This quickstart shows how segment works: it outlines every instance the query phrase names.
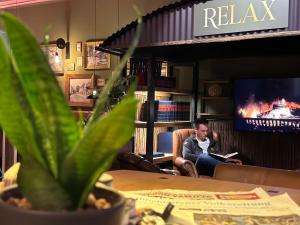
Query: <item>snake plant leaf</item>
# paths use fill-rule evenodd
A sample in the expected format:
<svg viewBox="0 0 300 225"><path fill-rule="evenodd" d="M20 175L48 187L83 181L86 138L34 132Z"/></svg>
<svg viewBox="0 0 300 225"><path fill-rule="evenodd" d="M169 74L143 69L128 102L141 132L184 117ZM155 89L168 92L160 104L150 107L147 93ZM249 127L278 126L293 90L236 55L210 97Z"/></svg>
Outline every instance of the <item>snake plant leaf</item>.
<svg viewBox="0 0 300 225"><path fill-rule="evenodd" d="M44 158L54 176L58 177L61 164L65 156L74 146L80 137L79 130L74 117L69 109L64 96L55 76L47 62L46 58L35 39L28 29L11 14L3 13L1 16L7 34L11 49L15 69L25 91L26 96L33 111L36 121L37 131L40 137L38 141L39 147L42 152Z"/></svg>
<svg viewBox="0 0 300 225"><path fill-rule="evenodd" d="M72 196L72 198L77 207L83 205L87 197L93 186L103 171L104 172L108 168L117 152L127 143L132 136L135 127L134 122L137 102L134 97L131 95L127 97L109 113L102 116L90 126L88 131L84 132L84 136L79 142L73 151L69 153L64 164L62 172L62 182L68 191Z"/></svg>
<svg viewBox="0 0 300 225"><path fill-rule="evenodd" d="M57 211L71 208L72 204L72 200L68 194L57 180L53 176L50 171L41 166L37 161L29 156L24 156L26 157L22 157L20 170L18 176L17 180L18 184L21 189L24 196L31 202L34 209L42 210L46 210Z"/></svg>
<svg viewBox="0 0 300 225"><path fill-rule="evenodd" d="M138 45L142 31L142 19L141 14L137 7L135 6L134 5L134 10L135 10L138 16L137 24L138 22L138 24L134 38L129 48L126 52L119 64L116 67L112 73L112 75L103 89L100 94L95 106L94 112L89 121L88 122L87 127L99 118L103 113L105 104L112 89L117 80L122 72L122 71L130 57L134 52L134 51Z"/></svg>
<svg viewBox="0 0 300 225"><path fill-rule="evenodd" d="M0 125L5 132L11 143L13 143L17 148L20 155L26 155L30 154L42 165L46 168L46 164L38 148L35 135L33 113L29 104L25 96L23 88L20 83L20 81L12 66L10 58L5 45L2 39L0 38L0 99L0 104L2 109L5 109L0 111Z"/></svg>

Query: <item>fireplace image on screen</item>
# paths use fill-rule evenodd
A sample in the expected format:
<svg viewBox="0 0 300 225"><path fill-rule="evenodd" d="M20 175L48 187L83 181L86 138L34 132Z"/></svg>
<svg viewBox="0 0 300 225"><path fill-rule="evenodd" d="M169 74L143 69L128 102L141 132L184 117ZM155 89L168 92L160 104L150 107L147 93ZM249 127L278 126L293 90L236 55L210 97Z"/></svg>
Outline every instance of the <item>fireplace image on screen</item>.
<svg viewBox="0 0 300 225"><path fill-rule="evenodd" d="M278 132L291 132L300 133L300 78L280 78L276 79L245 79L235 80L234 85L235 116L235 128L238 130L255 131Z"/></svg>

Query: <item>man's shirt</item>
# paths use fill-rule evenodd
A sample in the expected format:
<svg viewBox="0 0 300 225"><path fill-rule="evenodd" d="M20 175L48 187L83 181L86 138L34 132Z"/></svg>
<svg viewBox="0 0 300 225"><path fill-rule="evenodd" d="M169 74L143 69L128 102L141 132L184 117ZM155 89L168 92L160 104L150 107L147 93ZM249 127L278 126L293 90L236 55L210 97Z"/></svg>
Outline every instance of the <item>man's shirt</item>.
<svg viewBox="0 0 300 225"><path fill-rule="evenodd" d="M219 146L217 142L211 138L207 137L208 141L206 139L206 142L204 143L199 144L195 134L192 135L184 141L183 148L183 155L184 159L190 160L195 163L199 155L205 153L220 153L220 151ZM208 143L208 147L207 148L205 147ZM203 147L205 148L203 150L202 146Z"/></svg>

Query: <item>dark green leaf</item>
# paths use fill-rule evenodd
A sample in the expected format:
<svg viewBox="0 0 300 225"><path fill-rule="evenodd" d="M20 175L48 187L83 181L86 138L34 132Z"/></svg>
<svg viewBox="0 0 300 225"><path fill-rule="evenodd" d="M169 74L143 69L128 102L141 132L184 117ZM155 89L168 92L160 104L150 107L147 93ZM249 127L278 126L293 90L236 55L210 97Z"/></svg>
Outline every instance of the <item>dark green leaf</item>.
<svg viewBox="0 0 300 225"><path fill-rule="evenodd" d="M14 64L16 70L26 94L27 99L35 115L37 132L41 140L38 140L39 146L47 163L55 177L59 176L60 165L64 157L74 146L80 137L79 130L74 117L68 107L61 89L58 84L56 79L44 55L35 39L25 26L20 23L15 17L9 14L2 14L1 17L4 22L5 27L11 47Z"/></svg>
<svg viewBox="0 0 300 225"><path fill-rule="evenodd" d="M74 150L68 155L63 168L62 182L71 195L73 200L81 206L84 203L89 192L103 171L105 171L109 166L114 157L120 148L124 146L132 136L135 127L134 122L137 102L132 95L126 98L108 114L95 121L93 125L90 126Z"/></svg>
<svg viewBox="0 0 300 225"><path fill-rule="evenodd" d="M21 165L17 180L22 192L28 199L32 204L34 209L53 210L60 210L69 209L72 205L71 199L70 197L61 185L53 176L50 171L48 171L33 159L27 156L24 156L21 161Z"/></svg>
<svg viewBox="0 0 300 225"><path fill-rule="evenodd" d="M33 113L31 108L25 96L24 91L21 85L18 77L14 71L10 60L9 55L4 44L3 40L0 38L0 84L0 105L2 109L0 112L0 125L5 132L11 143L17 147L19 154L24 155L30 154L39 162L43 165L46 166L45 162L40 152L36 143L36 137L35 135Z"/></svg>
<svg viewBox="0 0 300 225"><path fill-rule="evenodd" d="M102 114L104 110L105 102L106 104L109 95L115 83L120 76L121 73L127 62L133 53L135 49L138 45L139 41L142 31L142 19L140 15L140 13L136 7L133 9L135 9L138 15L138 25L137 27L135 36L132 42L130 47L122 58L120 62L116 67L112 73L111 77L101 92L101 93L96 103L95 107L94 112L87 125L88 126L89 126L99 118Z"/></svg>

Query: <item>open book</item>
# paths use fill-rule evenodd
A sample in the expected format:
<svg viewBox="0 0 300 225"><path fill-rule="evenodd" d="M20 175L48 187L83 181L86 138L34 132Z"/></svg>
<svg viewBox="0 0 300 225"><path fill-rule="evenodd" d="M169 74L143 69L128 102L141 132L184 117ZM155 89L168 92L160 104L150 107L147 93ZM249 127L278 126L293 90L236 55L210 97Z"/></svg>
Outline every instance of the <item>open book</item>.
<svg viewBox="0 0 300 225"><path fill-rule="evenodd" d="M238 152L234 152L234 153L227 154L225 155L213 153L209 153L209 155L219 157L223 159L227 159L238 154Z"/></svg>

